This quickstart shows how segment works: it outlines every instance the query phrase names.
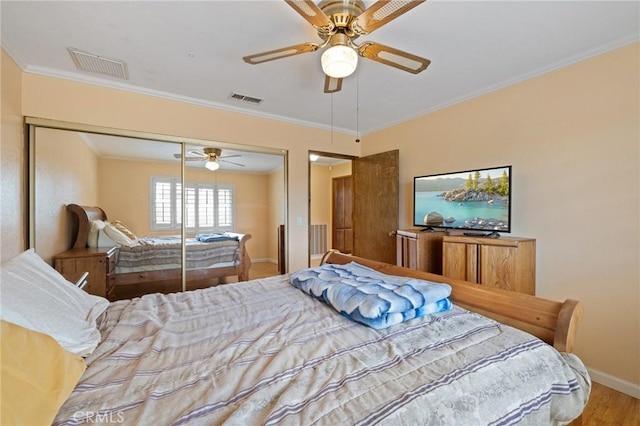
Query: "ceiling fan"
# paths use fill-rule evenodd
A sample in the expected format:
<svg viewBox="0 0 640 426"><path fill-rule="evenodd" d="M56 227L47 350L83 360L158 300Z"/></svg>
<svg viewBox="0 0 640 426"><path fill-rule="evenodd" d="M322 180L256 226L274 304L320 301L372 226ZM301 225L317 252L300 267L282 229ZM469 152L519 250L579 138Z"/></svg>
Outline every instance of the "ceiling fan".
<svg viewBox="0 0 640 426"><path fill-rule="evenodd" d="M246 165L227 160L229 158L239 157L242 155L238 154L225 156L221 156L221 149L207 147L200 150L188 150L187 153L195 157L185 157L185 161L205 161L205 167L211 171L217 170L220 166L219 162L224 162L244 167ZM174 158L180 159L182 158L181 154L174 154Z"/></svg>
<svg viewBox="0 0 640 426"><path fill-rule="evenodd" d="M424 70L431 64L429 60L385 45L368 41L356 45L355 41L359 36L368 34L424 2L426 0L379 0L367 9L362 0L323 0L317 5L311 0L285 0L288 4L307 20L317 31L322 43L309 42L246 56L242 59L249 64L257 64L294 55L316 51L329 45L332 46L323 53L321 63L325 75L324 93L333 93L341 90L343 78L352 74L355 70L359 56L415 74Z"/></svg>

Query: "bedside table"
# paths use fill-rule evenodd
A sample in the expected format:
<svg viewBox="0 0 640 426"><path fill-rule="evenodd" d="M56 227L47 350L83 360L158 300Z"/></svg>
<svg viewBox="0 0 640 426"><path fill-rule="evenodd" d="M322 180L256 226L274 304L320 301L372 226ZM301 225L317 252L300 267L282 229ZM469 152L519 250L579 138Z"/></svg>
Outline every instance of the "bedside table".
<svg viewBox="0 0 640 426"><path fill-rule="evenodd" d="M87 272L86 283L83 288L88 293L107 298L114 283L115 277L115 261L116 247L109 248L74 248L54 256L54 266L56 270L66 277ZM77 276L75 282L81 277Z"/></svg>

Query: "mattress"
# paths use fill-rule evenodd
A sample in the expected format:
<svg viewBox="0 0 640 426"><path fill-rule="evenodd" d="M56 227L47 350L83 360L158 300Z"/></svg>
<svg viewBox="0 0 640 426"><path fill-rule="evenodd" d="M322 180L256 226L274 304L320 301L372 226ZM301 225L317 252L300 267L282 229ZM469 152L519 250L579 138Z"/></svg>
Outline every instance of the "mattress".
<svg viewBox="0 0 640 426"><path fill-rule="evenodd" d="M112 302L100 322L102 342L86 360L88 367L77 386L56 417L55 425L94 423L98 417L126 424L265 425L326 425L415 424L454 425L563 424L579 416L589 396L590 382L584 366L575 355L559 352L533 336L453 305L453 309L379 330L346 319L329 306L291 286L286 275L170 295L152 294L130 300Z"/></svg>

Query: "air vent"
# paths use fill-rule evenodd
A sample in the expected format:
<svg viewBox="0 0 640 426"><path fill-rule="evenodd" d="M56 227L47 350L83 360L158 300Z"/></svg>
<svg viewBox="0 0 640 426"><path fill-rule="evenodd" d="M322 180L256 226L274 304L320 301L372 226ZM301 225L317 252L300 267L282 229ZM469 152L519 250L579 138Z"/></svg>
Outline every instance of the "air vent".
<svg viewBox="0 0 640 426"><path fill-rule="evenodd" d="M70 47L68 50L77 68L83 71L101 74L122 79L128 79L128 72L126 64L124 61L102 57L98 55L86 52Z"/></svg>
<svg viewBox="0 0 640 426"><path fill-rule="evenodd" d="M238 93L233 92L230 96L231 99L246 103L257 105L261 104L263 101L263 99L258 98L240 94Z"/></svg>

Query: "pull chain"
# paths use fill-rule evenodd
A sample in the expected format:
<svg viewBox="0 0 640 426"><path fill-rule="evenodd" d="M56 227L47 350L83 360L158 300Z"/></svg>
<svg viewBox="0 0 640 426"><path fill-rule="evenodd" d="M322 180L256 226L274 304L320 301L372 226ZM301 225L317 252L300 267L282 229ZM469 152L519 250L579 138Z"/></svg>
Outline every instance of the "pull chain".
<svg viewBox="0 0 640 426"><path fill-rule="evenodd" d="M359 121L359 71L357 71L356 74L356 137L355 142L358 143L360 142Z"/></svg>
<svg viewBox="0 0 640 426"><path fill-rule="evenodd" d="M331 131L331 143L332 147L334 143L334 106L333 102L334 98L333 99L334 95L335 94L331 93L331 115L330 119Z"/></svg>

